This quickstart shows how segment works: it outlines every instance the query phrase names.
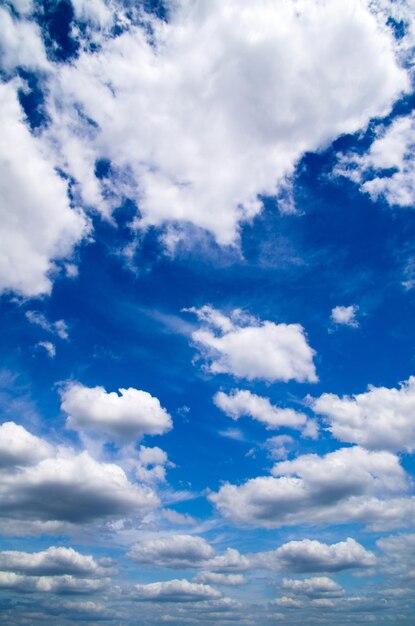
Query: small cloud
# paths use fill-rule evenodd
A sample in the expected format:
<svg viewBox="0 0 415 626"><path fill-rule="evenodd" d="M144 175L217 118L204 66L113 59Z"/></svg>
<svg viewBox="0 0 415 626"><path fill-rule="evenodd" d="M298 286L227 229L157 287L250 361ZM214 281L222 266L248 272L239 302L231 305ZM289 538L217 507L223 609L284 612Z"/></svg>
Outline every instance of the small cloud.
<svg viewBox="0 0 415 626"><path fill-rule="evenodd" d="M243 433L240 429L236 428L228 428L217 432L220 436L229 438L234 440L241 441L245 441L245 437Z"/></svg>
<svg viewBox="0 0 415 626"><path fill-rule="evenodd" d="M44 330L52 334L56 335L63 340L67 340L69 336L66 322L63 320L58 320L54 322L49 322L45 315L37 311L30 310L26 312L26 317L30 323L40 326Z"/></svg>
<svg viewBox="0 0 415 626"><path fill-rule="evenodd" d="M331 314L331 318L334 323L338 325L345 325L354 328L356 328L360 325L356 318L356 315L359 309L358 305L351 305L349 306L337 306L332 309Z"/></svg>
<svg viewBox="0 0 415 626"><path fill-rule="evenodd" d="M50 358L54 358L56 355L56 349L55 345L51 342L47 341L41 341L36 344L36 347L40 348L45 350L47 354Z"/></svg>

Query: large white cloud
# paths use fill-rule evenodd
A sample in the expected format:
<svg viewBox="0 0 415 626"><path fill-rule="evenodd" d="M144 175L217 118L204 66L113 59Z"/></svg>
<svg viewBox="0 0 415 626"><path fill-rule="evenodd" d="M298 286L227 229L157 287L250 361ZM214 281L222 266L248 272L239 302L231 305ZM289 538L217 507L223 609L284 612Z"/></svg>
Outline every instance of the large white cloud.
<svg viewBox="0 0 415 626"><path fill-rule="evenodd" d="M369 9L366 0L349 3L338 0L316 2L280 0L277 4L271 0L213 0L207 4L201 0L173 2L168 22L152 20L151 29L132 25L116 38L103 37L99 51L83 51L77 61L60 69L50 87L49 112L53 121L49 135L60 145L61 163L79 182L79 191L85 202L108 214L113 205L108 189L116 196L127 194L140 205L140 227L172 221L193 224L210 230L221 244L234 243L240 221L249 220L261 210L260 194L275 194L304 152L317 150L338 136L365 127L371 117L385 115L398 95L409 86L406 74L396 63L393 35ZM112 168L103 193L93 171L96 157L110 159ZM95 1L97 22L108 19L101 4ZM83 13L86 3L76 0L76 12Z"/></svg>
<svg viewBox="0 0 415 626"><path fill-rule="evenodd" d="M208 362L207 366L212 373L227 373L239 378L254 379L264 379L270 381L288 381L293 379L302 382L316 382L317 378L313 361L314 352L307 342L303 327L298 324L276 324L270 321L259 321L236 310L228 317L209 306L205 306L200 309L191 309L203 323L202 328L192 333L192 339Z"/></svg>
<svg viewBox="0 0 415 626"><path fill-rule="evenodd" d="M185 579L176 579L167 581L151 583L146 585L136 585L134 597L138 600L156 602L195 602L220 598L223 595L217 590L208 585L190 582Z"/></svg>
<svg viewBox="0 0 415 626"><path fill-rule="evenodd" d="M361 444L370 449L381 449L395 451L403 450L410 452L415 451L415 377L412 376L398 388L374 387L370 386L367 392L351 396L340 397L334 394L326 393L316 399L311 400L312 407L315 412L323 416L333 436L341 441Z"/></svg>
<svg viewBox="0 0 415 626"><path fill-rule="evenodd" d="M202 538L197 536L187 535L168 535L164 537L145 540L132 546L128 554L131 559L137 562L151 564L165 567L174 568L198 567L214 555L214 549Z"/></svg>
<svg viewBox="0 0 415 626"><path fill-rule="evenodd" d="M70 256L75 246L86 234L88 229L86 218L79 212L71 209L67 191L67 184L56 172L53 164L43 149L40 140L30 133L24 121L22 111L18 102L14 84L0 84L0 106L2 113L2 130L0 134L0 214L2 226L0 240L0 291L13 290L27 296L35 296L49 292L51 288L50 274L54 268L54 261Z"/></svg>
<svg viewBox="0 0 415 626"><path fill-rule="evenodd" d="M381 197L392 206L415 207L415 188L414 184L415 168L415 113L409 115L396 118L390 125L379 128L375 139L366 154L360 155L352 153L340 156L339 164L334 169L335 174L349 178L360 186L361 190L369 195L374 201Z"/></svg>
<svg viewBox="0 0 415 626"><path fill-rule="evenodd" d="M348 537L346 540L331 544L326 544L319 541L306 539L297 541L290 541L271 551L253 554L250 561L256 566L299 573L324 572L335 572L347 569L375 566L376 560L375 555L353 539Z"/></svg>
<svg viewBox="0 0 415 626"><path fill-rule="evenodd" d="M283 426L297 429L306 425L307 417L305 414L289 408L282 408L272 405L268 398L261 397L247 390L241 390L237 389L228 394L221 392L217 392L214 397L214 403L227 415L236 421L242 416L249 416L256 420L265 424L267 429L277 429Z"/></svg>
<svg viewBox="0 0 415 626"><path fill-rule="evenodd" d="M130 515L142 515L158 506L160 502L154 491L147 487L131 483L122 468L113 463L98 462L86 452L77 453L70 449L62 447L55 449L51 447L46 449L51 455L40 459L34 455L23 466L20 455L15 455L15 466L9 458L7 470L0 473L0 493L2 504L0 514L2 525L10 531L17 531L19 524L31 531L31 523L33 529L57 529L64 524L76 524L92 522L101 519L118 518ZM11 432L20 442L29 439L28 434L23 437L21 429L6 432L9 441ZM39 451L43 451L40 444Z"/></svg>
<svg viewBox="0 0 415 626"><path fill-rule="evenodd" d="M397 493L400 497L408 488L407 477L396 456L388 452L371 452L356 446L351 448L343 448L322 457L315 454L303 455L291 461L283 461L276 464L271 472L275 475L251 479L239 486L225 483L216 494L210 494L210 499L224 517L236 523L267 527L275 527L286 525L355 521L363 521L389 524L392 518L396 524L411 525L415 512L415 499L398 497L394 498Z"/></svg>
<svg viewBox="0 0 415 626"><path fill-rule="evenodd" d="M155 435L164 433L172 427L171 417L165 409L161 407L159 400L147 392L132 388L119 390L119 395L115 392L108 392L101 386L90 388L78 383L71 383L61 392L62 400L61 407L69 416L66 423L68 428L80 431L90 431L103 434L111 438L126 440L139 438L146 434Z"/></svg>

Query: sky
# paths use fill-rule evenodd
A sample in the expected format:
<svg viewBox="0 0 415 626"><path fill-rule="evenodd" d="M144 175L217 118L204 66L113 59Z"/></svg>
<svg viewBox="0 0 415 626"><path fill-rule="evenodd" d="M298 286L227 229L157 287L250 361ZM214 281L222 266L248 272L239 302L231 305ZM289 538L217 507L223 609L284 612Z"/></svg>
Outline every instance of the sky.
<svg viewBox="0 0 415 626"><path fill-rule="evenodd" d="M0 622L7 625L216 626L413 625L415 569L415 158L415 6L413 0L3 0L0 6L0 336Z"/></svg>

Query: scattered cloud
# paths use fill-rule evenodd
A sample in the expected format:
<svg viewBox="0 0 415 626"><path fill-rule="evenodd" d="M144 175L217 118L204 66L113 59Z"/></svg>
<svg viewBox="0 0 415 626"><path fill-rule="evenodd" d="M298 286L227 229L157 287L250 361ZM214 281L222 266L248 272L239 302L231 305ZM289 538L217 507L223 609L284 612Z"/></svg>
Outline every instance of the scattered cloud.
<svg viewBox="0 0 415 626"><path fill-rule="evenodd" d="M286 525L337 522L350 520L371 522L376 509L379 524L385 515L385 523L393 515L401 514L400 507L410 507L411 517L405 517L400 523L409 524L415 512L413 499L401 499L392 503L389 496L404 493L408 488L407 477L396 456L388 452L372 452L356 446L349 448L342 448L324 456L313 454L300 456L291 461L281 461L273 467L271 477L266 476L251 479L239 486L225 483L217 493L211 494L209 498L225 518L235 523L271 528Z"/></svg>
<svg viewBox="0 0 415 626"><path fill-rule="evenodd" d="M164 433L172 428L172 419L165 409L161 407L159 400L147 392L133 388L125 389L119 389L119 395L115 392L108 392L101 386L90 388L79 383L71 382L61 391L61 408L68 416L66 424L67 428L80 432L85 431L90 431L111 439L128 440L135 440L140 438L145 434L155 435Z"/></svg>
<svg viewBox="0 0 415 626"><path fill-rule="evenodd" d="M200 566L214 555L214 550L203 538L196 536L175 534L177 535L168 535L162 538L151 539L135 544L128 553L129 558L139 563L144 563L176 569L190 567L192 568Z"/></svg>
<svg viewBox="0 0 415 626"><path fill-rule="evenodd" d="M223 595L211 586L197 583L190 582L185 579L174 579L174 580L152 583L145 585L136 585L134 594L135 600L158 602L197 602L219 598Z"/></svg>
<svg viewBox="0 0 415 626"><path fill-rule="evenodd" d="M207 362L207 369L214 374L225 373L250 380L257 379L264 379L271 382L280 380L286 382L293 379L299 382L317 382L317 377L313 361L314 351L308 344L303 327L298 324L278 324L268 321L262 322L235 309L230 316L226 316L208 305L199 309L190 309L203 323L202 328L192 333L192 339Z"/></svg>
<svg viewBox="0 0 415 626"><path fill-rule="evenodd" d="M360 325L356 317L359 307L356 305L351 305L349 306L337 306L332 309L331 314L331 318L334 323L338 325L345 325L356 329Z"/></svg>
<svg viewBox="0 0 415 626"><path fill-rule="evenodd" d="M316 414L323 416L327 427L335 438L344 442L357 443L371 449L414 452L415 448L415 422L413 418L415 407L415 377L411 377L397 388L390 388L369 386L368 391L361 394L340 397L334 394L327 393L315 399L310 399L311 405Z"/></svg>

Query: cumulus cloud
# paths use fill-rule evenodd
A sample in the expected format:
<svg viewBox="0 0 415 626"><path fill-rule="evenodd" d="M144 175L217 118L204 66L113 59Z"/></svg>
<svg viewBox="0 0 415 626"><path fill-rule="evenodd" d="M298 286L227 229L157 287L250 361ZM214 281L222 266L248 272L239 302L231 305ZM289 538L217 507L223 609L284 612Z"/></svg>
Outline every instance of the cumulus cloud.
<svg viewBox="0 0 415 626"><path fill-rule="evenodd" d="M203 323L202 328L192 333L192 338L206 360L208 369L213 373L225 373L250 380L263 379L270 381L288 381L293 379L299 382L316 382L317 378L313 361L314 351L308 344L303 327L298 324L278 324L268 321L263 322L234 310L230 316L226 316L208 305L198 309L190 309Z"/></svg>
<svg viewBox="0 0 415 626"><path fill-rule="evenodd" d="M107 576L109 572L108 568L102 566L90 555L84 555L76 551L72 548L60 547L50 547L47 549L39 552L5 551L0 551L0 570L4 572L9 571L19 574L34 576L57 576L68 575L78 577L98 577Z"/></svg>
<svg viewBox="0 0 415 626"><path fill-rule="evenodd" d="M211 2L196 1L189 3L180 1L172 4L168 22L150 18L152 37L147 36L150 29L135 24L115 38L102 38L100 49L92 54L86 49L75 62L60 69L50 87L49 110L53 122L50 133L60 147L62 164L78 183L80 196L107 213L112 207L94 174L94 163L99 157L110 160L112 172L107 183L114 197L127 195L137 202L140 210L139 228L168 222L192 224L210 231L222 245L233 243L237 237L239 223L253 218L263 207L259 196L276 194L305 152L318 150L342 133L354 132L366 126L371 117L385 115L396 98L409 87L407 76L396 61L393 36L363 0L348 4L339 0L311 3L306 1L274 3L270 0ZM97 1L92 4L98 22L107 19L102 5ZM77 0L75 10L82 15L87 3ZM80 121L78 111L85 113Z"/></svg>
<svg viewBox="0 0 415 626"><path fill-rule="evenodd" d="M331 318L334 323L340 325L345 325L354 328L358 328L359 324L358 320L356 319L356 315L359 309L358 305L352 305L348 306L337 306L332 309L331 314Z"/></svg>
<svg viewBox="0 0 415 626"><path fill-rule="evenodd" d="M89 579L85 578L81 579L69 575L57 576L28 576L17 574L10 572L0 572L0 589L16 590L26 592L39 592L63 594L90 594L101 590L107 587L110 582L106 579Z"/></svg>
<svg viewBox="0 0 415 626"><path fill-rule="evenodd" d="M370 567L376 564L376 558L374 554L366 549L352 538L347 539L333 544L326 544L316 540L291 541L282 545L275 550L252 555L252 562L256 566L300 573L323 572L335 572L355 568Z"/></svg>
<svg viewBox="0 0 415 626"><path fill-rule="evenodd" d="M399 388L374 387L369 385L368 391L361 394L340 397L334 394L326 393L316 399L310 399L311 405L315 413L323 416L328 428L335 438L344 442L358 443L368 448L395 451L404 450L412 453L415 449L415 422L413 418L415 407L415 377L411 376L408 380L402 383Z"/></svg>
<svg viewBox="0 0 415 626"><path fill-rule="evenodd" d="M115 392L108 392L101 386L90 388L78 383L69 383L61 394L61 408L69 415L66 424L68 428L79 431L91 431L113 439L132 440L140 438L145 434L155 435L164 433L172 427L172 419L165 409L161 407L159 400L147 392L133 388L125 389L119 389L119 395Z"/></svg>
<svg viewBox="0 0 415 626"><path fill-rule="evenodd" d="M67 184L56 172L53 165L45 154L38 138L31 135L25 123L13 83L0 84L0 107L2 111L2 131L0 135L0 215L2 225L0 243L0 290L13 290L25 296L36 296L50 292L51 286L50 274L54 268L54 261L70 256L74 248L88 232L88 224L84 216L78 211L71 209L67 191Z"/></svg>
<svg viewBox="0 0 415 626"><path fill-rule="evenodd" d="M163 538L149 539L136 544L132 547L128 554L131 559L137 562L151 564L175 569L191 567L191 568L198 567L214 555L214 549L202 538L197 536L177 534L175 535L169 535Z"/></svg>
<svg viewBox="0 0 415 626"><path fill-rule="evenodd" d="M0 474L0 491L2 502L1 516L7 528L7 521L15 520L26 525L33 521L33 528L51 528L50 523L64 523L75 524L91 522L98 519L131 515L142 515L158 506L159 501L156 495L150 488L130 483L122 468L115 464L97 462L87 452L77 453L67 448L55 449L37 438L31 439L31 435L21 427L14 425L6 428L2 433L5 442L11 442L12 455L3 457L8 471ZM36 447L24 458L24 452L34 443Z"/></svg>
<svg viewBox="0 0 415 626"><path fill-rule="evenodd" d="M240 390L236 389L229 394L222 392L215 393L214 402L226 415L237 421L241 416L249 416L256 420L265 424L268 429L277 429L282 426L295 428L299 428L304 425L307 420L307 416L292 409L283 409L272 405L268 398L261 397L246 390Z"/></svg>
<svg viewBox="0 0 415 626"><path fill-rule="evenodd" d="M138 454L138 461L136 467L136 475L138 479L144 482L164 482L166 479L166 467L174 467L174 464L169 461L166 452L158 447L152 447L140 446Z"/></svg>
<svg viewBox="0 0 415 626"><path fill-rule="evenodd" d="M414 184L415 168L414 162L415 150L415 112L409 115L398 117L388 126L379 127L376 137L367 153L362 155L352 154L340 155L339 163L334 170L334 174L349 178L358 185L362 191L368 194L373 201L383 198L390 206L413 207L415 203L415 188Z"/></svg>
<svg viewBox="0 0 415 626"><path fill-rule="evenodd" d="M283 579L282 586L283 589L290 592L295 595L303 595L312 598L333 598L342 597L344 594L344 589L337 583L333 580L327 577L314 577L312 578L297 580L299 579Z"/></svg>
<svg viewBox="0 0 415 626"><path fill-rule="evenodd" d="M54 450L52 446L45 441L29 432L23 427L13 422L4 422L0 427L0 468L11 468L14 466L20 466L33 465L51 456Z"/></svg>
<svg viewBox="0 0 415 626"><path fill-rule="evenodd" d="M372 521L375 509L380 522L381 516L390 517L394 509L395 518L397 513L389 499L390 495L400 494L408 489L407 478L397 456L385 451L375 453L357 446L350 448L343 448L323 456L312 454L300 456L291 461L281 461L272 468L273 475L251 479L239 486L225 483L218 492L210 495L210 499L225 518L236 523L267 527L298 524L354 521ZM414 516L414 500L404 499L394 503L397 507L408 506ZM408 518L404 518L404 524L410 523Z"/></svg>
<svg viewBox="0 0 415 626"><path fill-rule="evenodd" d="M185 579L174 579L174 580L152 583L145 585L136 585L134 595L135 600L157 602L196 602L220 598L222 594L211 586L202 584L189 582Z"/></svg>

